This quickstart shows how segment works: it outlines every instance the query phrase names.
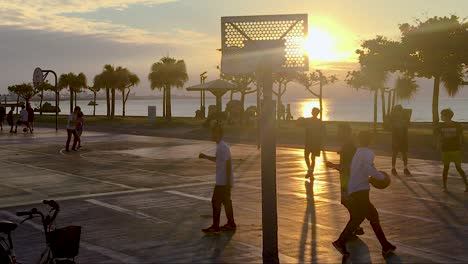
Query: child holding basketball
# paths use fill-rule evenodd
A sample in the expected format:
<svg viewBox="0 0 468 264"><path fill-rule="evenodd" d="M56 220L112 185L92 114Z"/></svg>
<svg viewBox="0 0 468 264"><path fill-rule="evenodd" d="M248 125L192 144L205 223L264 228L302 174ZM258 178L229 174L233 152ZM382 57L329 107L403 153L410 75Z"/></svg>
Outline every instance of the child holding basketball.
<svg viewBox="0 0 468 264"><path fill-rule="evenodd" d="M369 220L373 230L382 247L382 255L385 257L397 248L387 240L380 224L379 215L376 209L370 200L369 194L370 194L369 176L378 180L385 180L387 176L383 173L378 171L374 166L374 159L375 155L369 147L371 140L371 134L365 130L359 133L359 147L354 155L351 164L350 176L347 191L348 196L349 194L350 219L338 240L332 243L335 248L346 257L350 255L346 248L346 243L352 234L366 218Z"/></svg>
<svg viewBox="0 0 468 264"><path fill-rule="evenodd" d="M354 155L356 151L356 147L354 141L352 137L352 131L351 127L348 123L344 123L338 125L338 134L337 132L338 139L344 141L339 152L340 158L340 164L335 164L331 162L326 163L327 167L332 168L338 170L340 174L341 196L341 203L348 211L351 214L349 203L349 197L347 193L348 184L350 175L351 165L352 160ZM352 235L363 235L364 233L363 229L359 226Z"/></svg>
<svg viewBox="0 0 468 264"><path fill-rule="evenodd" d="M454 162L456 169L463 180L465 184L465 192L468 192L468 185L466 175L464 171L461 166L462 160L462 152L464 141L463 129L460 123L452 121L454 114L451 109L445 109L441 111L441 116L442 122L437 129L439 141L438 148L442 151L443 171L443 188L444 192L447 192L447 181L449 168L451 162Z"/></svg>

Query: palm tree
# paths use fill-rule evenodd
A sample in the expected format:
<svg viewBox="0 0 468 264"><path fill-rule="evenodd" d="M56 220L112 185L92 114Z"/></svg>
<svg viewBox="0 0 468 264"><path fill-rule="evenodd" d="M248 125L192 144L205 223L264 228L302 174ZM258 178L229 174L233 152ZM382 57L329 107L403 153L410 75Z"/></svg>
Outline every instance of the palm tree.
<svg viewBox="0 0 468 264"><path fill-rule="evenodd" d="M73 112L74 106L74 95L76 95L76 93L81 91L81 88L86 88L87 86L87 82L86 77L82 72L77 75L71 72L69 73L60 75L59 79L58 86L62 88L62 89L68 87L70 94L70 112Z"/></svg>
<svg viewBox="0 0 468 264"><path fill-rule="evenodd" d="M96 104L96 100L97 94L100 90L100 87L99 87L95 85L92 87L86 87L92 92L93 92L94 97L93 112L93 116L95 116Z"/></svg>
<svg viewBox="0 0 468 264"><path fill-rule="evenodd" d="M425 21L417 20L415 25L411 25L407 23L400 25L400 29L402 38L401 43L410 56L410 60L405 60L402 66L402 70L418 76L434 80L433 85L433 92L432 109L434 134L436 132L436 128L439 121L439 116L438 109L439 101L440 83L443 83L449 96L455 96L463 84L464 70L466 67L466 52L467 24L465 20L453 15L449 17L435 17L429 18Z"/></svg>
<svg viewBox="0 0 468 264"><path fill-rule="evenodd" d="M296 80L297 82L305 87L307 91L319 99L320 110L320 118L322 121L323 101L323 86L336 82L339 79L335 75L325 76L319 69L314 72L310 73L298 73ZM319 86L319 92L317 93L312 90L312 86Z"/></svg>
<svg viewBox="0 0 468 264"><path fill-rule="evenodd" d="M94 77L94 87L99 88L105 89L106 93L106 102L107 110L106 115L109 117L113 117L115 112L115 91L116 81L115 70L112 65L106 64L103 68L102 72ZM112 91L112 99L111 96L111 89ZM112 100L112 105L111 103Z"/></svg>
<svg viewBox="0 0 468 264"><path fill-rule="evenodd" d="M116 85L120 92L121 90L122 96L123 110L122 114L124 117L126 112L125 109L127 100L131 90L131 87L138 85L140 81L139 77L135 74L131 72L126 68L123 68L119 66L116 70L116 79L117 77L116 84Z"/></svg>
<svg viewBox="0 0 468 264"><path fill-rule="evenodd" d="M275 73L274 72L273 77L274 82L278 84L278 90L276 91L272 91L277 97L277 117L278 121L281 117L281 113L280 110L283 105L282 104L282 97L285 93L287 88L288 83L289 83L293 81L297 78L297 72L288 71Z"/></svg>
<svg viewBox="0 0 468 264"><path fill-rule="evenodd" d="M171 111L171 87L182 88L188 78L185 62L182 60L177 60L173 58L169 57L163 57L157 62L152 65L151 71L148 75L148 79L150 82L152 91L156 88L164 90L165 105L162 106L165 110L165 116L168 121L170 121L172 116Z"/></svg>
<svg viewBox="0 0 468 264"><path fill-rule="evenodd" d="M377 130L377 123L378 101L378 94L383 88L388 76L388 72L384 71L370 69L366 67L361 66L361 70L357 71L348 72L346 80L347 84L354 88L359 89L365 89L374 92L374 132L378 131Z"/></svg>

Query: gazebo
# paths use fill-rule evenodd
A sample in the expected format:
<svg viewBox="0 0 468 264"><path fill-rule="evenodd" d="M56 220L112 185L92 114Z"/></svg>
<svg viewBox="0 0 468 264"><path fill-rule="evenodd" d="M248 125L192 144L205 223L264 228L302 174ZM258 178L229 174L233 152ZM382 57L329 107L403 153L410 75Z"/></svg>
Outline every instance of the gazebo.
<svg viewBox="0 0 468 264"><path fill-rule="evenodd" d="M239 90L238 87L231 83L221 79L216 80L212 81L201 84L196 85L186 88L187 91L201 91L200 110L205 109L205 91L211 92L216 98L216 106L217 112L222 112L222 96L229 91L235 90Z"/></svg>

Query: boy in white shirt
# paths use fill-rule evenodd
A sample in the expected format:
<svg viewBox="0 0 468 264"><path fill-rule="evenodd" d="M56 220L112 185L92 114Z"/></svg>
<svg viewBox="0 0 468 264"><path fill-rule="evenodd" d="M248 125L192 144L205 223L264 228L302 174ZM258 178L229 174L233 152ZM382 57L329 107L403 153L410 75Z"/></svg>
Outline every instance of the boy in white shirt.
<svg viewBox="0 0 468 264"><path fill-rule="evenodd" d="M232 160L229 146L223 141L223 129L219 126L215 126L212 130L212 140L217 143L216 156L209 156L202 153L198 155L200 159L205 159L216 162L216 183L212 197L213 223L210 227L201 230L207 233L218 233L222 230L236 230L236 225L234 220L231 196L231 187L233 183ZM227 224L221 227L219 225L220 221L221 207L224 204L226 216L228 220Z"/></svg>
<svg viewBox="0 0 468 264"><path fill-rule="evenodd" d="M20 125L24 124L26 127L26 128L30 130L30 127L28 121L28 114L27 110L26 110L24 105L21 106L22 110L20 112L20 116L18 121L16 123L15 129L14 133L17 133L17 129L18 125ZM32 134L32 131L31 132Z"/></svg>
<svg viewBox="0 0 468 264"><path fill-rule="evenodd" d="M349 238L365 219L369 220L373 230L382 247L382 254L385 257L396 249L386 238L384 233L380 225L379 215L376 209L369 199L370 186L369 185L369 176L378 180L385 180L385 175L377 170L374 166L374 159L375 155L372 150L368 148L371 142L372 135L366 131L362 131L359 135L359 141L360 145L353 157L351 165L351 172L347 190L349 196L350 218L345 228L337 241L333 242L333 246L342 254L346 257L350 255L346 248L346 243Z"/></svg>

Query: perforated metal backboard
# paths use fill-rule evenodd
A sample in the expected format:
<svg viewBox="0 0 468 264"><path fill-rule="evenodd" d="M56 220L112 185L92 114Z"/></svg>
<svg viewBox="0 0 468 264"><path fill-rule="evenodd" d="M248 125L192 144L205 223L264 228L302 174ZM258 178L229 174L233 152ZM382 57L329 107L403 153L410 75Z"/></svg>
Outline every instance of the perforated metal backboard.
<svg viewBox="0 0 468 264"><path fill-rule="evenodd" d="M296 14L292 15L241 16L233 17L221 17L222 43L222 56L221 69L223 73L232 74L236 74L253 72L257 70L260 63L265 63L266 59L271 66L274 72L285 71L307 71L309 63L307 55L304 49L303 44L308 32L308 18L307 14Z"/></svg>

